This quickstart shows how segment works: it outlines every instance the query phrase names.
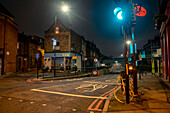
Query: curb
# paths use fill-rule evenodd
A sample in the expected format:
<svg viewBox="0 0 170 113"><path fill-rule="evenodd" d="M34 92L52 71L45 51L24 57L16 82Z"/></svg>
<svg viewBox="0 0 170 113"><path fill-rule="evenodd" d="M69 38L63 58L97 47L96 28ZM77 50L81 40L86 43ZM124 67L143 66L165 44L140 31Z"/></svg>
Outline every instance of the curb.
<svg viewBox="0 0 170 113"><path fill-rule="evenodd" d="M25 81L29 82L37 82L44 81L57 80L70 79L75 78L79 78L88 77L92 74L88 74L86 75L78 76L64 77L51 78L47 79L36 79L38 78L28 79Z"/></svg>

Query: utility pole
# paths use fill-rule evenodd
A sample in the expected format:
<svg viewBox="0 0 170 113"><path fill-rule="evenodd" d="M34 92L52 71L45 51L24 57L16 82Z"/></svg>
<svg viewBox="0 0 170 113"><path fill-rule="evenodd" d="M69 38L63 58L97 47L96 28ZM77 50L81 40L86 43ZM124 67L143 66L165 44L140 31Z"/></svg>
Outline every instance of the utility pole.
<svg viewBox="0 0 170 113"><path fill-rule="evenodd" d="M55 64L56 56L55 45L54 48L54 78L56 75L56 70L55 67L56 69Z"/></svg>
<svg viewBox="0 0 170 113"><path fill-rule="evenodd" d="M128 57L127 44L126 45L127 39L127 34L125 30L124 31L124 50L125 56L124 54L125 58L125 69L126 83L125 89L126 93L126 103L129 104L129 70Z"/></svg>
<svg viewBox="0 0 170 113"><path fill-rule="evenodd" d="M137 95L137 75L136 62L136 57L135 48L136 50L135 43L135 37L134 30L134 26L132 26L132 34L133 48L133 67L134 65L133 70L133 80L134 90L134 94Z"/></svg>

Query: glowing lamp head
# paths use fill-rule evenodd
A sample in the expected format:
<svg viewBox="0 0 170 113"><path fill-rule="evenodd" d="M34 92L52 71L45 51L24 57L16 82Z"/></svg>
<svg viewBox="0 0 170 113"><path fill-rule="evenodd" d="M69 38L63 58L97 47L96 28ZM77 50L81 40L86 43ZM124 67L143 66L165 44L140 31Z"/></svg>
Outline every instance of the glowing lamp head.
<svg viewBox="0 0 170 113"><path fill-rule="evenodd" d="M131 41L128 41L125 43L130 44L131 44Z"/></svg>
<svg viewBox="0 0 170 113"><path fill-rule="evenodd" d="M63 6L62 9L65 13L66 12L68 11L68 6Z"/></svg>
<svg viewBox="0 0 170 113"><path fill-rule="evenodd" d="M133 66L131 64L129 67L129 70L133 70Z"/></svg>

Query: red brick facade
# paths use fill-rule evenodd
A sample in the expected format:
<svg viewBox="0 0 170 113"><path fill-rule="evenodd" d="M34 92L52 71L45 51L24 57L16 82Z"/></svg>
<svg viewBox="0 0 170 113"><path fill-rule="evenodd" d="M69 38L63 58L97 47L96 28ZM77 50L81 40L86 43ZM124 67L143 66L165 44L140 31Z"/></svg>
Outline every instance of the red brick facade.
<svg viewBox="0 0 170 113"><path fill-rule="evenodd" d="M13 18L10 17L6 15L0 13L0 46L1 50L0 53L0 57L3 58L3 65L2 72L4 72L4 74L11 72L16 72L16 66L17 50L17 45L18 31L18 27L15 23L13 19Z"/></svg>

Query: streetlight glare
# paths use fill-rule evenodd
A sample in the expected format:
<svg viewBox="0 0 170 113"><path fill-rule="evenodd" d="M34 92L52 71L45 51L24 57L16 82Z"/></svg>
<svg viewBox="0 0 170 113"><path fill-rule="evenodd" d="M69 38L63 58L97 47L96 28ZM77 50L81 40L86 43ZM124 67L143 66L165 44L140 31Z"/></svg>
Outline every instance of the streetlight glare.
<svg viewBox="0 0 170 113"><path fill-rule="evenodd" d="M63 6L62 9L65 13L66 12L68 11L68 6Z"/></svg>
<svg viewBox="0 0 170 113"><path fill-rule="evenodd" d="M127 44L131 44L131 41L127 41Z"/></svg>

